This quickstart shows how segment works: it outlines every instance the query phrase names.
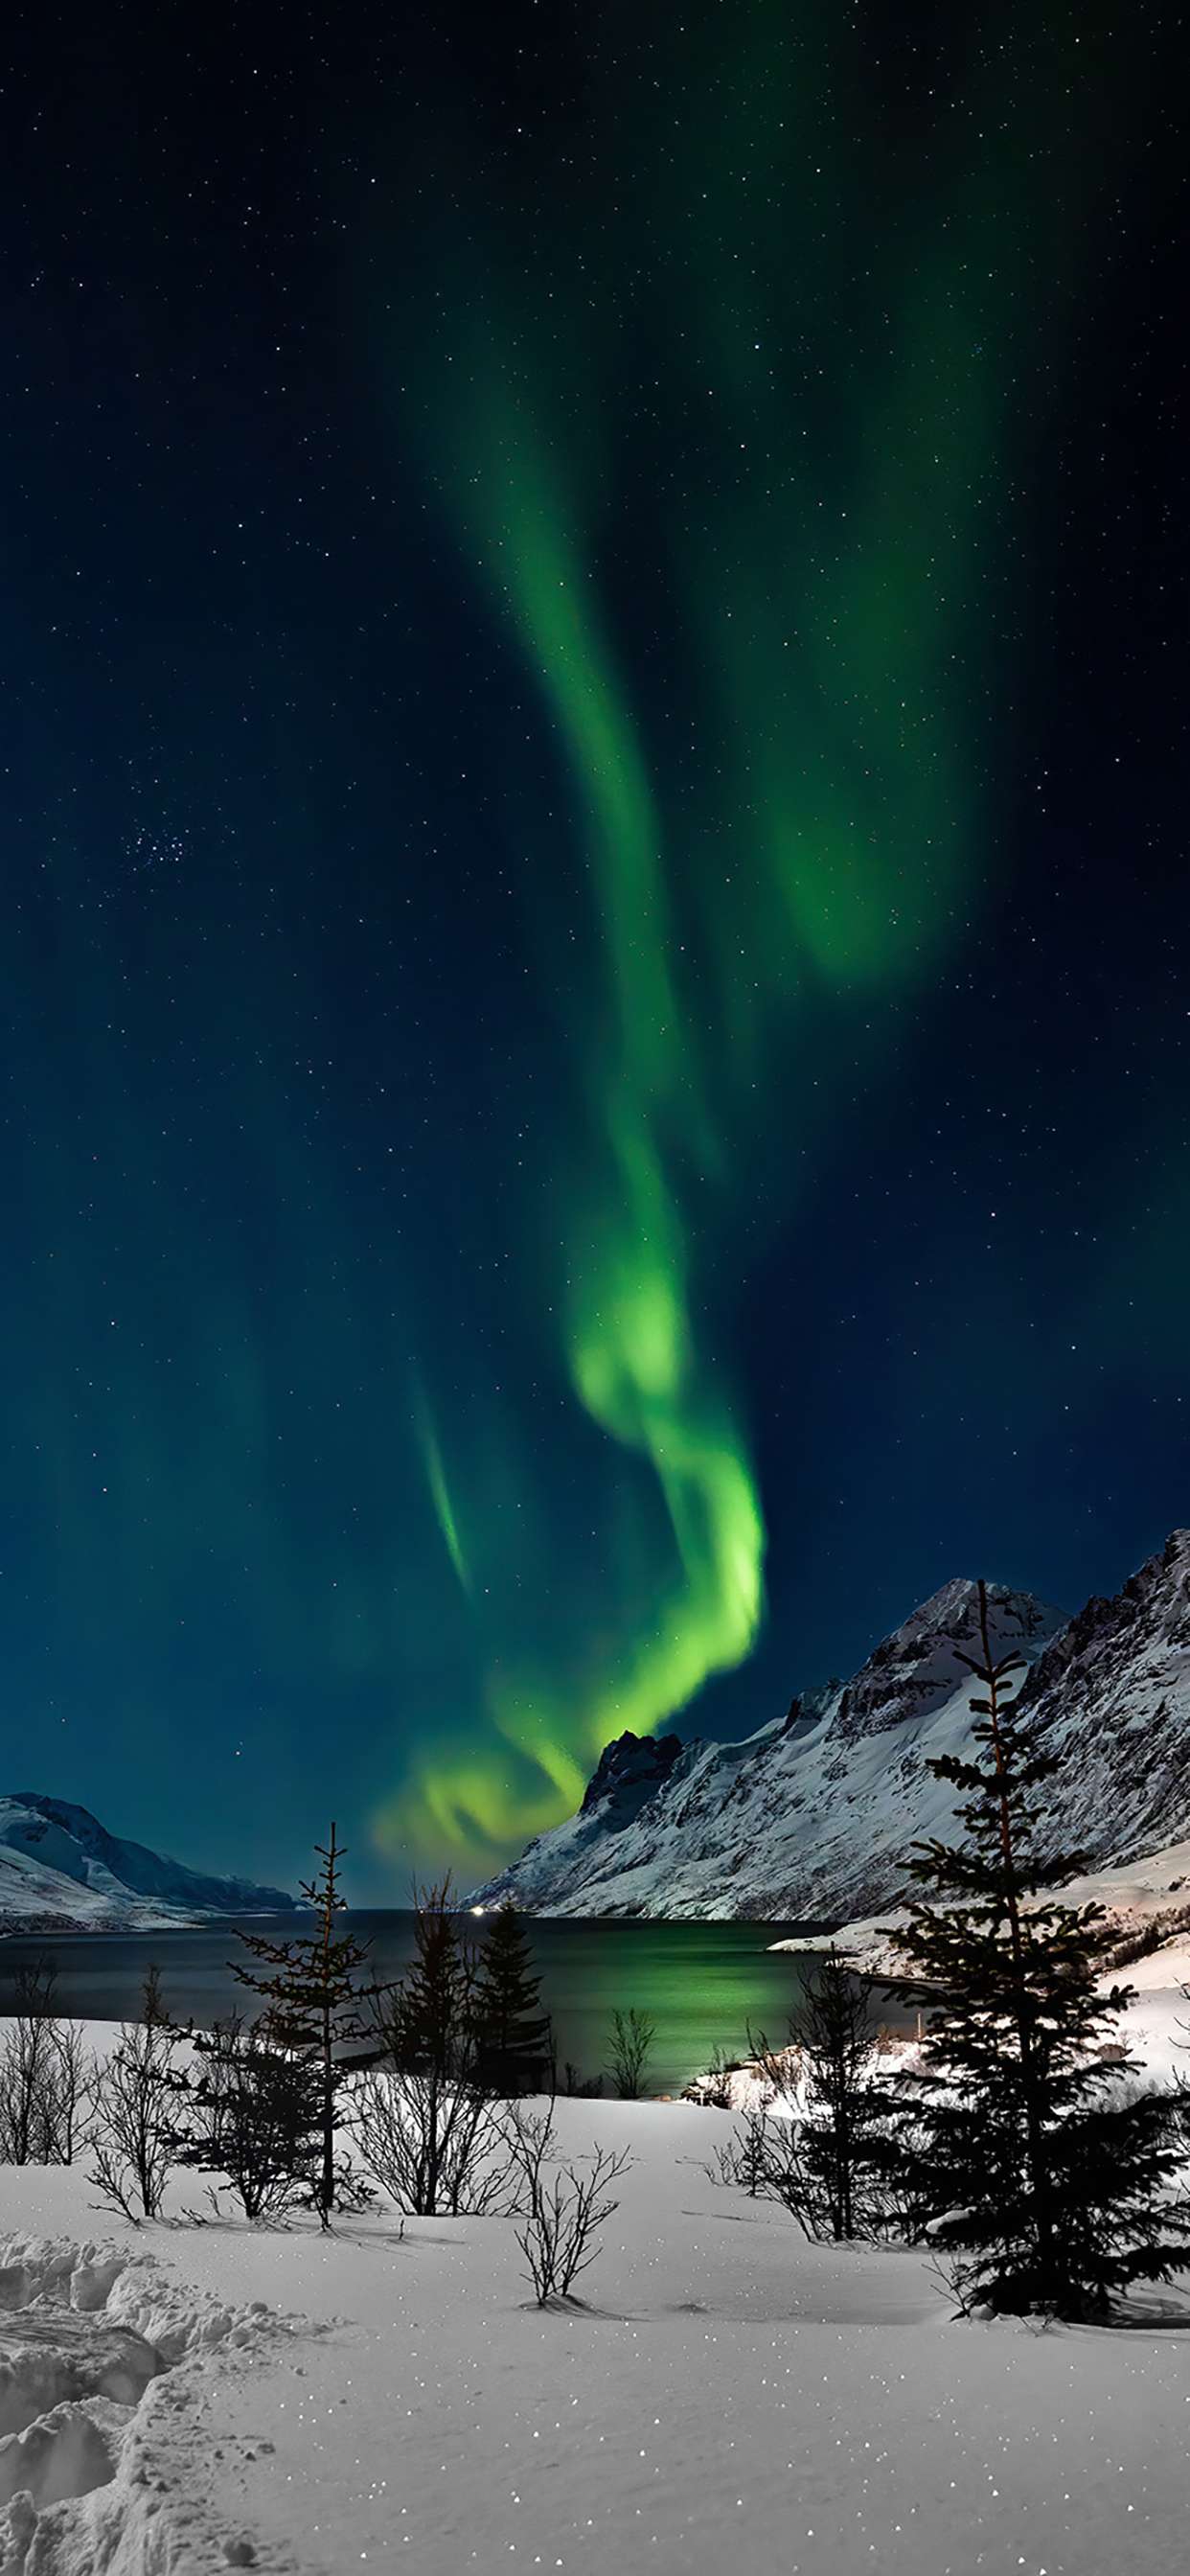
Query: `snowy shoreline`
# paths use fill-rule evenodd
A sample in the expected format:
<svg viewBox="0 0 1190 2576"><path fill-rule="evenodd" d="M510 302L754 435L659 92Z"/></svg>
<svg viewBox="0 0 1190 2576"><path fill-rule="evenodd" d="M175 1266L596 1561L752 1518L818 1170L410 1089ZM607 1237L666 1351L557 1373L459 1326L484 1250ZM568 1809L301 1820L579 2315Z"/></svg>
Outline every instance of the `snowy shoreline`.
<svg viewBox="0 0 1190 2576"><path fill-rule="evenodd" d="M1068 1905L1100 1904L1123 1939L1132 1934L1153 1930L1190 1908L1190 1840L1180 1840L1150 1854L1075 1877L1052 1892ZM811 1953L837 1949L858 1969L879 1977L897 1972L899 1963L887 1933L908 1921L907 1907L892 1905L875 1915L843 1922L831 1933L779 1940L767 1945L769 1953ZM1131 1964L1119 1973L1123 1982L1135 1982Z"/></svg>
<svg viewBox="0 0 1190 2576"><path fill-rule="evenodd" d="M538 2307L511 2217L404 2218L382 2201L321 2231L311 2212L255 2226L196 2173L174 2172L159 2222L136 2225L101 2199L88 2165L0 2168L0 2576L209 2576L244 2565L286 2576L344 2576L348 2567L456 2576L516 2557L522 2566L668 2576L829 2576L965 2576L976 2566L994 2576L1167 2576L1182 2548L1186 2408L1190 2403L1190 2271L1125 2303L1113 2329L962 2317L928 2246L808 2243L787 2211L719 2179L715 2152L764 2088L746 2065L676 2101L559 2100L553 2107L561 2154L580 2166L600 2147L629 2156L582 2300ZM1165 2086L1190 2070L1190 1926L1104 1980L1135 1988L1118 2034L1143 2075ZM1190 1842L1075 1884L1066 1895L1104 1903L1127 1939L1162 1925L1190 1875ZM840 1927L838 1946L877 1972L886 1959L887 1919ZM82 2022L85 2045L102 2060L116 2039L110 2021Z"/></svg>
<svg viewBox="0 0 1190 2576"><path fill-rule="evenodd" d="M337 2220L328 2238L302 2213L279 2228L247 2225L223 2193L215 2212L197 2176L174 2177L163 2224L134 2227L105 2207L80 2166L0 2168L0 2387L10 2394L0 2465L11 2463L22 2389L43 2451L71 2474L86 2457L77 2411L94 2414L114 2472L90 2490L0 2512L0 2576L160 2576L252 2565L280 2576L344 2576L348 2568L448 2576L505 2565L674 2576L857 2576L965 2576L977 2565L991 2576L1167 2576L1184 2547L1184 2463L1190 2364L1190 2280L1136 2304L1131 2332L958 2320L929 2252L898 2245L809 2246L785 2211L713 2182L706 2168L731 2119L685 2103L560 2101L555 2112L564 2153L582 2158L597 2142L632 2154L582 2305L544 2313L534 2305L510 2219L399 2219L387 2208ZM135 2403L67 2392L88 2335L135 2336L168 2362ZM1160 1953L1138 1963L1129 2034L1154 2073L1173 2064L1184 2002ZM56 2348L60 2364L35 2383L27 2355ZM72 2271L92 2300L115 2265L102 2305L71 2304ZM48 2248L75 2249L55 2280ZM110 2046L111 2025L92 2024L91 2045Z"/></svg>

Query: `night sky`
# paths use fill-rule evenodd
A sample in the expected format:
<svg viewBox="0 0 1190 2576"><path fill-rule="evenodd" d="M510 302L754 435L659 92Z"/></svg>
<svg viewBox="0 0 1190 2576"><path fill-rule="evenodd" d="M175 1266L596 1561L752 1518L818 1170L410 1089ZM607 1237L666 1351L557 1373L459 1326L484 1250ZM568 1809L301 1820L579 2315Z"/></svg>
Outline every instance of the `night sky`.
<svg viewBox="0 0 1190 2576"><path fill-rule="evenodd" d="M359 1901L406 1902L410 1872L452 1861L466 1885L572 1807L600 1746L626 1726L742 1735L869 1647L947 1577L986 1572L1074 1610L1190 1519L1190 1039L1187 32L1181 7L819 0L342 0L330 7L43 0L9 12L2 78L2 868L0 1787L48 1790L193 1863L296 1880L335 1814Z"/></svg>

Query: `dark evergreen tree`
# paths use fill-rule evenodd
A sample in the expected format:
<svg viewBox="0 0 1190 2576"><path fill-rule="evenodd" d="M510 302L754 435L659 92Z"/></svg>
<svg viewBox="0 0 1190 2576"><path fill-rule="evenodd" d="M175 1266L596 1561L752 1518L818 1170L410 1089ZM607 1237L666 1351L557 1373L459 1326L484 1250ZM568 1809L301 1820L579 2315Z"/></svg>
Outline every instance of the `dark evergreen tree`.
<svg viewBox="0 0 1190 2576"><path fill-rule="evenodd" d="M636 2006L625 2011L617 2007L612 2013L609 2046L609 2069L621 2099L634 2100L640 2098L645 2067L656 2035L655 2026Z"/></svg>
<svg viewBox="0 0 1190 2576"><path fill-rule="evenodd" d="M189 2127L178 2149L178 2162L227 2178L250 2220L278 2213L314 2190L321 2177L323 2150L323 2088L320 2056L316 2043L285 2044L270 2013L265 2013L249 2028L235 2012L208 2032L192 2033L198 2071L191 2087Z"/></svg>
<svg viewBox="0 0 1190 2576"><path fill-rule="evenodd" d="M343 2059L343 2043L363 2035L358 1975L367 1962L370 1944L360 1944L351 1933L334 1937L335 1919L346 1907L337 1882L343 1854L332 1822L329 1848L315 1847L325 1866L316 1880L303 1884L301 1892L317 1909L320 1924L314 1933L277 1942L262 1935L237 1931L237 1936L259 1964L255 1969L234 1963L234 1973L243 1984L266 1999L269 2042L298 2061L311 2058L316 2068L319 2142L311 2193L324 2229L344 2180L335 2167L334 2136L337 2095L352 2071Z"/></svg>
<svg viewBox="0 0 1190 2576"><path fill-rule="evenodd" d="M894 1936L909 1969L898 1990L924 2014L921 2075L908 2080L921 2141L923 2193L933 2197L932 2235L952 2254L955 2283L963 2302L1010 2312L1037 2310L1068 2318L1102 2316L1130 2281L1166 2278L1186 2261L1190 2238L1185 2202L1169 2197L1181 2154L1177 2096L1124 2082L1136 2069L1096 2053L1131 1993L1122 1987L1100 1994L1096 1981L1115 1936L1100 1905L1068 1905L1042 1891L1077 1874L1081 1856L1042 1847L1039 1793L1059 1766L1013 1693L1021 1656L992 1657L986 1589L980 1581L981 1660L963 1656L987 1694L973 1701L975 1754L937 1759L929 1767L961 1792L962 1843L917 1845L908 1865L919 1888L907 1930Z"/></svg>
<svg viewBox="0 0 1190 2576"><path fill-rule="evenodd" d="M870 2009L874 1980L860 1975L834 1947L805 1972L804 1986L788 2018L789 2046L773 2047L763 2034L748 2033L752 2060L770 2097L764 2106L747 2112L741 2132L716 2157L717 2178L784 2203L810 2239L844 2241L877 2235L904 2223L904 2158L900 2137L906 2115L894 2083L879 2069L879 2038ZM722 2065L722 2104L729 2108L732 2066Z"/></svg>
<svg viewBox="0 0 1190 2576"><path fill-rule="evenodd" d="M388 2047L399 2066L417 2072L431 2072L439 2077L474 2074L476 2047L474 2000L477 1974L475 1947L462 1923L450 1875L430 1886L413 1886L415 1957L391 1994L391 2004L377 2019Z"/></svg>
<svg viewBox="0 0 1190 2576"><path fill-rule="evenodd" d="M540 2011L540 1979L519 1912L508 1897L494 1914L481 1947L473 2001L477 2053L476 2078L491 2091L506 2098L542 2090L549 2084L553 2060L550 2016Z"/></svg>
<svg viewBox="0 0 1190 2576"><path fill-rule="evenodd" d="M372 1990L369 2001L379 2060L358 2090L354 2129L368 2165L399 2205L424 2215L488 2208L500 2198L503 2141L493 2117L490 2093L478 2077L479 2043L476 2010L477 1958L453 1898L450 1875L433 1886L414 1885L414 1957L401 1980Z"/></svg>
<svg viewBox="0 0 1190 2576"><path fill-rule="evenodd" d="M902 2154L899 2133L904 2117L899 2100L879 2070L872 2002L873 1980L857 1973L834 1947L807 1972L803 1991L789 2016L790 2049L777 2053L760 2044L759 2061L776 2095L789 2097L790 2118L765 2122L759 2180L749 2179L749 2187L773 2192L795 2213L808 2236L843 2241L880 2234L901 2215ZM756 2165L760 2140L749 2140L749 2154Z"/></svg>

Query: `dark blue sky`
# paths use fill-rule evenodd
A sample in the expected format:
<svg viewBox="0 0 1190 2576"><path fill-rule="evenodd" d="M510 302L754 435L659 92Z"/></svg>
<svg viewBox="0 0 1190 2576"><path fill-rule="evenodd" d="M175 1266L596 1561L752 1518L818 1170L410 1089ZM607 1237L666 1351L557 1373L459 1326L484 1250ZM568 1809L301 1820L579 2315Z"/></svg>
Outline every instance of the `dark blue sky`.
<svg viewBox="0 0 1190 2576"><path fill-rule="evenodd" d="M1190 1519L1187 740L1186 34L1175 8L904 8L697 0L689 7L145 7L20 9L3 92L3 1129L3 1770L194 1862L295 1879L334 1811L364 1898L402 1902L411 1870L454 1858L464 1878L567 1808L600 1743L626 1723L743 1734L829 1671L844 1672L941 1580L982 1570L1075 1609Z"/></svg>

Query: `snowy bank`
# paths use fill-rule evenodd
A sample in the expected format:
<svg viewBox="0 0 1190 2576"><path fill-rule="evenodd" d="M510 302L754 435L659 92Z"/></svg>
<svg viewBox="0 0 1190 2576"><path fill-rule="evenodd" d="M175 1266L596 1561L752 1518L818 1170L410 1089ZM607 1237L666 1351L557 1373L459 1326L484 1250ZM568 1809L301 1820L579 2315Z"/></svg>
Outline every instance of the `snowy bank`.
<svg viewBox="0 0 1190 2576"><path fill-rule="evenodd" d="M1162 2306L1190 2321L1190 2294L1151 2302L1130 2333L958 2321L928 2254L911 2248L808 2246L784 2211L711 2182L705 2166L729 2118L685 2105L561 2101L555 2115L566 2155L626 2146L634 2157L580 2308L543 2313L533 2306L512 2223L504 2218L399 2220L384 2210L340 2222L328 2239L305 2216L271 2231L213 2211L193 2175L172 2186L168 2224L137 2229L97 2205L85 2168L0 2168L0 2356L9 2356L9 2441L23 2405L64 2478L100 2471L102 2482L0 2511L0 2576L198 2576L242 2564L296 2576L344 2576L351 2569L452 2576L509 2565L628 2576L858 2576L1165 2576L1182 2558L1190 2340L1153 2321ZM108 2380L84 2355L89 2335L115 2337L109 2356L132 2376ZM37 2375L26 2356L57 2338L67 2359Z"/></svg>
<svg viewBox="0 0 1190 2576"><path fill-rule="evenodd" d="M1179 1918L1190 1911L1190 1841L1183 1840L1158 1850L1144 1860L1106 1868L1076 1877L1054 1892L1068 1905L1101 1904L1123 1941L1129 1935L1181 1929ZM878 1977L898 1973L901 1963L887 1935L908 1923L908 1908L894 1905L875 1915L846 1922L833 1932L780 1940L767 1945L769 1952L814 1953L836 1948L856 1967ZM1133 1962L1118 1973L1126 1982L1137 1982Z"/></svg>

